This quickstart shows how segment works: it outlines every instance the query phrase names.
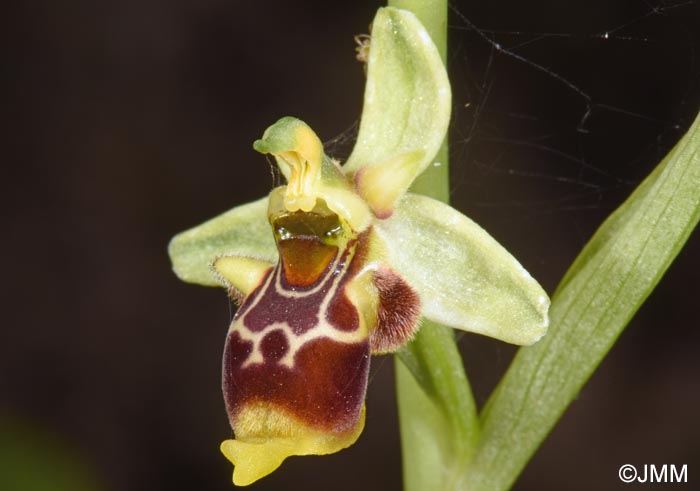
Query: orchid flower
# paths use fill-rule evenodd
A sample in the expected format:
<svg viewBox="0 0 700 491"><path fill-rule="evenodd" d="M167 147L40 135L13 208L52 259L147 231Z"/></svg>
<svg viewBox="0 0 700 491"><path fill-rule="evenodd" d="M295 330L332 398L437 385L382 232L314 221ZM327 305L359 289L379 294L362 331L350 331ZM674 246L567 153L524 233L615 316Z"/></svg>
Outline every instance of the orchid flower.
<svg viewBox="0 0 700 491"><path fill-rule="evenodd" d="M286 116L268 128L254 146L257 151L273 156L287 182L260 200L237 207L173 238L169 250L177 275L187 282L224 286L240 305L227 334L223 363L223 393L235 438L222 442L221 451L234 465L233 484L245 486L274 471L289 455L332 454L354 443L363 429L370 354L392 353L411 340L423 317L456 328L523 345L534 343L547 332L549 299L540 286L507 251L474 222L446 204L407 191L415 178L431 165L448 128L451 103L449 83L440 56L425 29L410 12L385 7L376 14L367 64L367 83L357 144L344 165L325 155L322 142L306 123Z"/></svg>

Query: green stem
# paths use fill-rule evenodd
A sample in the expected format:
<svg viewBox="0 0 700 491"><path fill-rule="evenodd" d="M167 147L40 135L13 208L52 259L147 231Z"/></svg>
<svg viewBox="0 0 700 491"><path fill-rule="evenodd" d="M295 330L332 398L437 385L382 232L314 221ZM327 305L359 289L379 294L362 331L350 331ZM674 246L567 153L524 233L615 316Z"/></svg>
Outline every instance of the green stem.
<svg viewBox="0 0 700 491"><path fill-rule="evenodd" d="M438 489L445 490L456 489L478 439L478 419L476 407L452 330L444 326L425 321L416 337L399 355L396 362L397 393L402 446L404 489L417 491ZM389 6L409 10L417 16L433 39L444 62L446 58L447 40L447 0L389 0ZM411 190L445 202L449 201L448 143L446 138L434 160L437 164L429 167L414 183Z"/></svg>

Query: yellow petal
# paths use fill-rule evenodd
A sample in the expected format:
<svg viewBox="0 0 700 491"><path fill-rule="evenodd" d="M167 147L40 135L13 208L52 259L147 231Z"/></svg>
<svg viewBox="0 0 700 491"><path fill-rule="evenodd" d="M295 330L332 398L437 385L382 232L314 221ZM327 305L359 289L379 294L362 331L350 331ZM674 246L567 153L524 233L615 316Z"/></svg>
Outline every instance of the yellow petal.
<svg viewBox="0 0 700 491"><path fill-rule="evenodd" d="M362 168L355 174L356 187L361 196L365 199L374 213L379 218L388 218L393 211L395 203L403 196L420 171L419 166L425 153L419 150L400 154L376 165Z"/></svg>
<svg viewBox="0 0 700 491"><path fill-rule="evenodd" d="M261 282L266 272L271 269L273 265L267 262L255 258L232 255L227 255L216 258L212 265L215 271L229 285L245 296L251 293Z"/></svg>

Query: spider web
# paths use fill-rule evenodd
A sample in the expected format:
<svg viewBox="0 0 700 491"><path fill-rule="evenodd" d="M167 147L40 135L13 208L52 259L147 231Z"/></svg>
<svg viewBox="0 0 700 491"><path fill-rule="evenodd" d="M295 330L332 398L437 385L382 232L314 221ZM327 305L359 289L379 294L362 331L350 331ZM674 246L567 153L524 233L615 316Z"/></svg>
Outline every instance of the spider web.
<svg viewBox="0 0 700 491"><path fill-rule="evenodd" d="M454 99L450 153L452 203L488 230L521 261L550 292L595 230L667 154L691 124L700 106L699 75L696 51L700 38L696 24L700 16L695 1L639 1L618 3L567 2L564 8L553 2L528 3L515 13L491 3L490 10L473 10L474 5L451 5L449 65ZM478 403L483 403L509 362L516 348L479 336L462 336L460 344ZM487 370L473 369L481 365L499 368Z"/></svg>
<svg viewBox="0 0 700 491"><path fill-rule="evenodd" d="M528 2L526 6L516 2L452 3L450 7L450 52L448 62L453 93L453 110L450 139L451 197L453 205L473 218L510 249L550 292L595 229L630 193L679 140L696 115L700 101L699 75L696 51L700 41L698 6L694 1L641 0L625 2ZM508 364L515 348L478 336L465 336L460 344L468 365L499 365L498 370L468 370L477 398L481 404ZM329 153L344 160L352 146L358 128L358 122L325 144ZM383 369L384 360L375 362L371 378Z"/></svg>
<svg viewBox="0 0 700 491"><path fill-rule="evenodd" d="M695 2L639 1L611 7L590 2L570 4L570 14L538 13L530 2L526 14L504 15L497 11L472 13L451 5L453 52L450 61L455 99L452 142L453 200L468 193L472 207L525 207L536 214L578 211L613 207L658 163L691 123L698 102L696 54L697 35L685 21L698 13ZM501 181L501 192L493 192L500 187L486 185L494 175ZM536 30L540 27L553 27L562 32ZM597 9L606 15L584 15Z"/></svg>
<svg viewBox="0 0 700 491"><path fill-rule="evenodd" d="M597 0L585 2L486 2L479 4L462 2L450 4L450 53L448 62L453 92L453 111L450 142L451 162L451 199L457 208L481 215L518 213L530 220L553 214L562 215L571 222L581 246L604 217L612 211L668 152L691 123L697 111L700 96L698 67L695 50L700 40L700 31L692 25L700 18L696 1L641 0L611 3ZM358 122L325 144L329 153L343 160L348 155L357 132Z"/></svg>

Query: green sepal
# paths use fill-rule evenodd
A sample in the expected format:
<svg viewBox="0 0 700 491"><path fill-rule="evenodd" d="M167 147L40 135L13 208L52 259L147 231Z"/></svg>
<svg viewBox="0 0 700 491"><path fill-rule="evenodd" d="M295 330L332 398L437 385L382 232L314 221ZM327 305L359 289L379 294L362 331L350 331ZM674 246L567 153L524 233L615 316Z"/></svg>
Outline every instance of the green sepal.
<svg viewBox="0 0 700 491"><path fill-rule="evenodd" d="M547 332L549 299L541 287L509 252L478 225L448 205L424 196L408 193L399 202L391 218L375 222L375 232L382 240L387 256L386 260L421 296L423 317L454 328L482 334L515 344L528 345L537 341Z"/></svg>
<svg viewBox="0 0 700 491"><path fill-rule="evenodd" d="M433 160L447 131L451 107L451 91L446 71L438 51L427 32L418 19L408 11L387 7L379 10L373 21L362 116L356 145L343 170L349 175L365 168L385 162L402 154L413 154L419 161L418 165L413 165L415 176L419 175ZM404 184L407 190L410 182Z"/></svg>
<svg viewBox="0 0 700 491"><path fill-rule="evenodd" d="M276 263L278 255L271 228L267 219L268 196L256 201L236 207L193 228L176 235L171 241L168 249L175 273L183 281L210 286L222 286L212 269L212 262L217 257L225 255L234 255L255 258L268 263Z"/></svg>

